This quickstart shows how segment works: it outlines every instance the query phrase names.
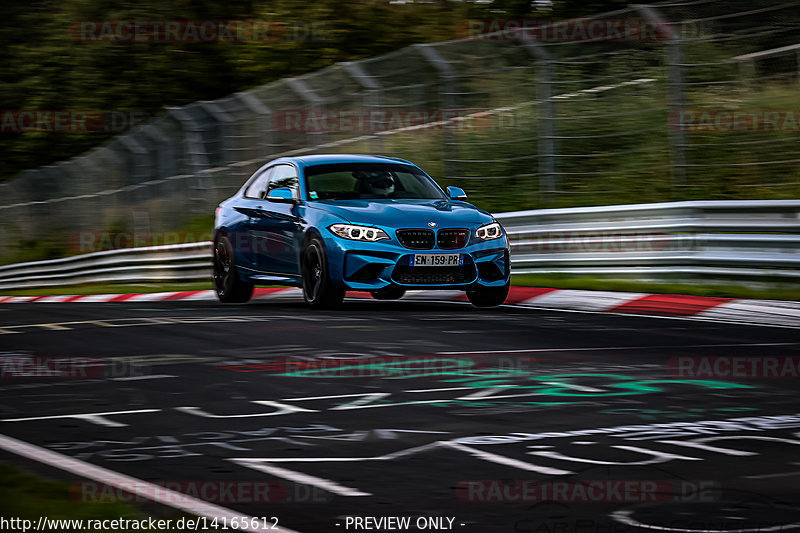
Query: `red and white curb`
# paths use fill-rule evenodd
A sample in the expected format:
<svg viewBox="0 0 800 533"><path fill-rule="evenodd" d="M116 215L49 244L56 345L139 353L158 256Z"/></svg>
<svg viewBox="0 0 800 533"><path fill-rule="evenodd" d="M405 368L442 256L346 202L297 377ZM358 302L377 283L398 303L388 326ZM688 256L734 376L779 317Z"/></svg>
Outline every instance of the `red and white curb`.
<svg viewBox="0 0 800 533"><path fill-rule="evenodd" d="M550 288L512 287L505 304L529 308L589 312L597 312L678 318L689 318L713 321L796 327L800 327L800 302L740 299L679 295L648 294L624 292L550 289ZM213 290L130 294L72 295L50 296L0 296L0 304L21 303L131 303L166 301L216 301L216 296ZM460 291L441 291L421 290L407 292L403 300L452 301L466 301L466 295ZM256 288L252 300L284 299L296 300L301 298L300 288ZM348 298L370 299L369 293L349 292Z"/></svg>

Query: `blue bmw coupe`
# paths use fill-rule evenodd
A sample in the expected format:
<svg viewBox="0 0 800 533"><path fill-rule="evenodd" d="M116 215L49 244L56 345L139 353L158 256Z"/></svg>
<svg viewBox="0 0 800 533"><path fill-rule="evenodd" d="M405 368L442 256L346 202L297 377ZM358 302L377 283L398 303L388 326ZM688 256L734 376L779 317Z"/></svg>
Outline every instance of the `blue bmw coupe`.
<svg viewBox="0 0 800 533"><path fill-rule="evenodd" d="M341 304L346 291L369 291L376 299L398 299L409 289L463 290L476 307L500 306L508 295L510 270L508 237L501 225L488 213L464 201L466 195L461 188L448 187L446 193L424 171L408 161L390 157L355 155L317 155L276 159L258 169L235 195L221 203L216 212L214 238L214 286L221 302L247 302L256 284L278 284L301 287L306 302L313 307L329 307Z"/></svg>

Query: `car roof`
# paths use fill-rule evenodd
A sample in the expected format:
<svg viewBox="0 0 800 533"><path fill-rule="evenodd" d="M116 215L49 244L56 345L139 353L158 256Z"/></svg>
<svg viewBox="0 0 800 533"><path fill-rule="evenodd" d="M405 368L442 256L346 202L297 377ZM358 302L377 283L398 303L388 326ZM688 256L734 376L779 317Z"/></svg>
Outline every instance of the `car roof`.
<svg viewBox="0 0 800 533"><path fill-rule="evenodd" d="M323 164L348 163L360 163L393 162L407 164L413 164L406 160L394 157L378 155L350 154L318 154L314 155L306 155L287 158L295 161L305 166L309 166Z"/></svg>

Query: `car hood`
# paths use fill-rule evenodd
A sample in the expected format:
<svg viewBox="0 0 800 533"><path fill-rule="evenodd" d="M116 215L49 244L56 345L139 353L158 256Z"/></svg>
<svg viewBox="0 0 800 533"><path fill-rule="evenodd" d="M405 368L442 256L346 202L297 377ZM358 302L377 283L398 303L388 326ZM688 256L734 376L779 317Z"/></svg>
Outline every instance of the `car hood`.
<svg viewBox="0 0 800 533"><path fill-rule="evenodd" d="M429 227L429 223L435 223L439 227L462 227L490 223L493 219L491 215L470 204L458 201L438 200L337 200L314 202L314 206L330 212L354 224L360 224L399 228Z"/></svg>

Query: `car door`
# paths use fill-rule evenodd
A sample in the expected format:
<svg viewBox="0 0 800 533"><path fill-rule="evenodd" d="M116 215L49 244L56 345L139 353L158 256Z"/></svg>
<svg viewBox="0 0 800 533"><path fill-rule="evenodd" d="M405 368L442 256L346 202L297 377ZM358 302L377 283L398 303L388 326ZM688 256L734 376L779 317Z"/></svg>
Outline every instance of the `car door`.
<svg viewBox="0 0 800 533"><path fill-rule="evenodd" d="M252 239L256 247L256 260L259 270L269 273L292 275L299 275L299 246L303 207L295 203L279 203L265 200L262 204L262 215L253 221ZM299 200L299 183L297 171L293 165L279 164L274 167L269 179L265 197L271 190L279 188L288 188L292 191L295 201Z"/></svg>
<svg viewBox="0 0 800 533"><path fill-rule="evenodd" d="M242 195L233 208L245 217L236 228L232 228L229 234L238 265L245 268L258 269L258 248L261 244L254 240L254 229L257 225L258 220L263 217L263 207L266 202L265 196L270 174L274 167L258 170L251 178Z"/></svg>

